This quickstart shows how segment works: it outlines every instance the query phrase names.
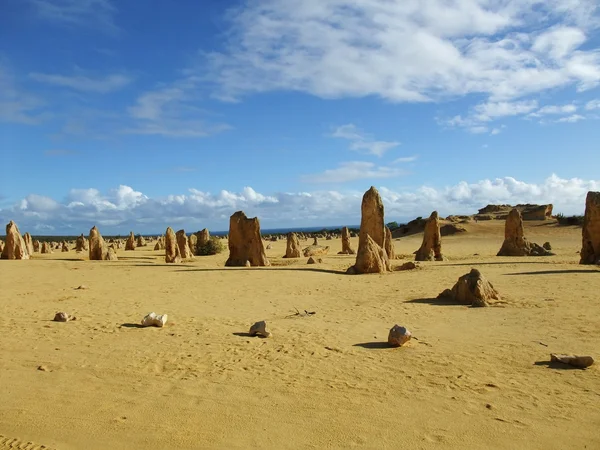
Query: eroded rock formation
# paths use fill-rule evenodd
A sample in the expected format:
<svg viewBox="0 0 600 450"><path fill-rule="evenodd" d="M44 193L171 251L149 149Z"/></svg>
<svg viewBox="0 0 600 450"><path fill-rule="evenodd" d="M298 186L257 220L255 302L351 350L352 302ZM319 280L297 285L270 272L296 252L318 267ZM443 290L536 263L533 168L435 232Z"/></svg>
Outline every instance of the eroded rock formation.
<svg viewBox="0 0 600 450"><path fill-rule="evenodd" d="M444 258L441 249L441 238L439 221L439 217L437 211L433 211L426 223L424 233L422 244L415 254L415 261L442 261Z"/></svg>
<svg viewBox="0 0 600 450"><path fill-rule="evenodd" d="M587 195L586 200L586 205L582 235L582 248L580 254L580 264L600 264L600 192L594 192L590 191Z"/></svg>
<svg viewBox="0 0 600 450"><path fill-rule="evenodd" d="M247 266L247 261L252 266L269 266L270 264L266 256L260 232L260 224L258 218L248 218L243 211L239 211L230 216L230 221L228 245L230 253L225 265L228 266Z"/></svg>

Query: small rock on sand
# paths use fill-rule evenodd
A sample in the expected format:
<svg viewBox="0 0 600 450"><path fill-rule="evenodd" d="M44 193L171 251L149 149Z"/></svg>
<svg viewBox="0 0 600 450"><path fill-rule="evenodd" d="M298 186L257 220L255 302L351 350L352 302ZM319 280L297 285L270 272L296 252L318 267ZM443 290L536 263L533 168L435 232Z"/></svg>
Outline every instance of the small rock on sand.
<svg viewBox="0 0 600 450"><path fill-rule="evenodd" d="M590 356L582 356L559 354L551 354L551 362L559 362L580 368L586 368L590 366L594 363L594 359Z"/></svg>
<svg viewBox="0 0 600 450"><path fill-rule="evenodd" d="M412 337L411 332L404 327L402 327L396 324L390 329L388 337L388 343L393 346L399 347L403 345L409 341Z"/></svg>
<svg viewBox="0 0 600 450"><path fill-rule="evenodd" d="M261 321L254 323L251 327L248 333L252 336L258 336L266 338L272 337L272 333L268 330L267 325L265 321Z"/></svg>

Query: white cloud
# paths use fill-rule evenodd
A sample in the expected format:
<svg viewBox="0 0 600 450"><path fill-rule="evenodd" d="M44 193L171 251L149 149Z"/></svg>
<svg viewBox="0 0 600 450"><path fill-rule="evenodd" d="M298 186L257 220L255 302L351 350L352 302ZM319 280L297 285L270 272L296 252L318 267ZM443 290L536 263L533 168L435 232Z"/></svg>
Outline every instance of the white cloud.
<svg viewBox="0 0 600 450"><path fill-rule="evenodd" d="M37 124L50 117L50 114L44 111L45 103L38 97L23 90L18 86L17 79L12 72L2 60L0 60L0 122L5 122L32 125Z"/></svg>
<svg viewBox="0 0 600 450"><path fill-rule="evenodd" d="M480 134L488 132L493 135L499 134L505 126L495 127L490 130L489 123L505 117L517 116L526 114L536 109L538 105L537 101L533 100L528 101L502 102L488 102L475 105L471 110L466 117L458 115L450 119L442 120L438 119L438 122L445 126L454 127L461 127L474 134Z"/></svg>
<svg viewBox="0 0 600 450"><path fill-rule="evenodd" d="M377 166L373 163L369 162L352 161L341 163L338 168L325 170L324 172L303 177L304 181L315 183L341 183L363 179L376 179L397 177L406 173L402 170L397 168L393 168L381 166Z"/></svg>
<svg viewBox="0 0 600 450"><path fill-rule="evenodd" d="M345 124L336 128L332 134L333 137L346 139L352 141L350 147L351 150L361 151L381 157L387 151L400 145L400 142L392 141L377 141L357 128L354 124Z"/></svg>
<svg viewBox="0 0 600 450"><path fill-rule="evenodd" d="M203 137L215 134L231 129L231 126L225 123L209 123L200 117L207 115L207 111L197 107L192 103L198 98L197 83L191 78L176 81L168 87L145 92L138 97L134 105L128 108L128 113L134 124L121 131L126 134L155 135L178 138L194 138Z"/></svg>
<svg viewBox="0 0 600 450"><path fill-rule="evenodd" d="M595 99L586 103L585 108L587 110L591 110L600 109L600 99Z"/></svg>
<svg viewBox="0 0 600 450"><path fill-rule="evenodd" d="M67 76L56 74L30 73L29 77L38 82L69 88L80 91L88 92L107 93L123 88L133 80L125 75L115 74L109 75L103 78L95 79L80 75L74 76Z"/></svg>
<svg viewBox="0 0 600 450"><path fill-rule="evenodd" d="M114 18L117 10L110 0L28 0L28 2L33 8L36 14L40 19L55 23L73 26L96 28L108 34L113 35L118 34L119 29L115 23Z"/></svg>
<svg viewBox="0 0 600 450"><path fill-rule="evenodd" d="M408 163L416 161L418 159L418 155L412 155L412 156L396 158L393 162L393 164Z"/></svg>
<svg viewBox="0 0 600 450"><path fill-rule="evenodd" d="M574 123L585 119L585 117L578 114L575 114L570 116L561 118L556 120L556 122L561 123Z"/></svg>
<svg viewBox="0 0 600 450"><path fill-rule="evenodd" d="M559 87L574 85L582 90L594 87L600 82L600 54L596 49L584 47L597 24L597 0L519 0L496 2L485 0L386 0L362 0L358 3L347 0L255 0L230 11L231 26L227 51L208 53L208 67L204 66L197 73L209 75L216 87L216 95L223 98L234 98L251 93L282 90L302 91L324 98L377 96L394 102L419 102L472 94L484 94L494 101L505 101Z"/></svg>
<svg viewBox="0 0 600 450"><path fill-rule="evenodd" d="M360 205L363 191L339 191L321 190L308 192L261 194L248 186L238 193L225 190L213 193L190 189L188 193L151 198L127 186L120 186L105 195L95 189L72 190L61 203L47 197L30 195L10 208L0 209L0 222L15 220L22 231L33 230L74 234L85 233L94 225L101 225L102 233L161 232L169 225L192 231L208 226L211 230L227 230L229 216L239 209L251 216L258 216L264 228L303 226L357 224L360 220ZM393 220L405 220L427 215L433 210L438 210L442 216L453 214L472 214L486 204L553 203L555 213L580 214L584 212L586 192L600 190L600 180L565 179L552 175L540 184L529 183L508 177L469 183L464 181L451 186L437 188L425 186L411 190L396 191L385 187L379 187L385 207L386 218Z"/></svg>

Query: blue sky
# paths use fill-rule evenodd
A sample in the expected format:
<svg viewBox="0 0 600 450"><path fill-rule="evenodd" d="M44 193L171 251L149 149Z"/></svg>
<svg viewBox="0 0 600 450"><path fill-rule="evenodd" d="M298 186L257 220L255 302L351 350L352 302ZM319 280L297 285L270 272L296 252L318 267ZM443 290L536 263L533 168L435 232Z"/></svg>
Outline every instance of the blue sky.
<svg viewBox="0 0 600 450"><path fill-rule="evenodd" d="M488 203L551 202L564 213L582 213L586 190L600 190L600 131L600 13L597 0L427 0L197 0L139 2L130 0L5 0L0 3L0 139L4 171L0 184L0 219L37 234L81 233L98 223L104 233L160 232L167 227L227 229L229 215L239 209L260 218L264 228L359 223L361 194L372 184L381 189L389 220L405 220L437 210L442 214L471 213Z"/></svg>

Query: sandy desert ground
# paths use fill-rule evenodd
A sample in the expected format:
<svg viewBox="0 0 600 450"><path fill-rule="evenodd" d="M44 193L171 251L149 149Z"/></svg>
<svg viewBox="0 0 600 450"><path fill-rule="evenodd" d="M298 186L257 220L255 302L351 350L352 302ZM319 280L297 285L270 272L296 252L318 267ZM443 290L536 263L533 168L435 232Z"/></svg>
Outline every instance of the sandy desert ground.
<svg viewBox="0 0 600 450"><path fill-rule="evenodd" d="M119 250L119 262L90 261L75 252L40 255L29 261L0 261L0 448L115 449L152 448L391 448L600 449L600 268L578 265L582 229L539 222L525 222L527 237L538 244L550 241L557 256L511 258L495 257L503 239L503 220L466 225L468 233L443 238L443 250L449 261L422 263L422 269L385 275L348 276L343 273L354 261L354 256L326 255L323 264L306 265L306 259L284 260L285 241L278 241L267 253L273 265L269 268L225 268L226 253L176 265L164 265L164 255L150 246L130 252ZM473 267L479 268L498 290L505 301L497 307L473 308L438 303L435 297ZM551 352L593 355L598 363L584 371L547 363ZM406 348L386 348L387 330L396 323L408 327L415 337ZM150 311L170 315L166 328L139 328L135 325ZM395 240L396 253L406 255L405 262L420 245L422 234ZM256 320L267 320L274 336L269 339L247 337L249 326ZM55 311L66 311L79 317L72 323L52 323ZM289 316L295 309L317 311L310 317ZM327 241L335 254L342 248L340 240Z"/></svg>

